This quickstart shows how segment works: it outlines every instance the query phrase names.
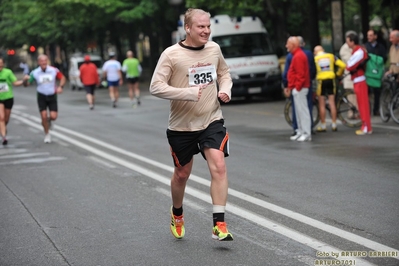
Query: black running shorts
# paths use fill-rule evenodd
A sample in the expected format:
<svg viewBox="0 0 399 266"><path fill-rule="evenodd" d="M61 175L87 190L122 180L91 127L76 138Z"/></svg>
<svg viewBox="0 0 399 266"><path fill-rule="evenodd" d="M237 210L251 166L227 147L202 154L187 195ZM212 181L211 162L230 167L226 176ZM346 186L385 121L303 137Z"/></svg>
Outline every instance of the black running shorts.
<svg viewBox="0 0 399 266"><path fill-rule="evenodd" d="M180 167L185 165L190 162L194 155L200 152L205 160L204 148L212 148L217 149L224 152L225 157L229 156L229 146L228 141L229 137L226 129L224 125L224 120L218 120L211 123L206 129L199 131L191 132L183 131L174 131L167 129L167 136L175 166Z"/></svg>
<svg viewBox="0 0 399 266"><path fill-rule="evenodd" d="M94 94L96 86L96 84L92 85L84 85L84 88L87 94L95 95Z"/></svg>
<svg viewBox="0 0 399 266"><path fill-rule="evenodd" d="M5 109L11 110L13 106L14 102L14 98L9 98L11 99L1 100L0 99L0 104L3 104Z"/></svg>
<svg viewBox="0 0 399 266"><path fill-rule="evenodd" d="M335 95L336 93L336 89L335 80L331 79L327 79L325 80L318 80L318 87L316 93L317 96L324 95Z"/></svg>
<svg viewBox="0 0 399 266"><path fill-rule="evenodd" d="M137 77L133 77L135 78L127 78L127 82L130 84L134 84L139 81L139 78Z"/></svg>
<svg viewBox="0 0 399 266"><path fill-rule="evenodd" d="M54 111L56 112L58 111L57 100L57 94L50 95L46 95L39 93L37 93L37 100L40 113L42 111L48 110L47 109L47 107L50 111Z"/></svg>

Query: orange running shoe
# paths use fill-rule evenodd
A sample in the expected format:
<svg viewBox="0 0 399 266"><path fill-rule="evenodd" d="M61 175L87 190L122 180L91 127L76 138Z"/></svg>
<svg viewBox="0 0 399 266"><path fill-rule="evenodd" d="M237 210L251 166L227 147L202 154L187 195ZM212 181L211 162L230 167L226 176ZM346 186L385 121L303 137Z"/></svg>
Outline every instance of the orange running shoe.
<svg viewBox="0 0 399 266"><path fill-rule="evenodd" d="M171 216L171 220L170 229L172 234L175 238L180 239L184 237L185 233L184 221L184 217L183 215L179 216L174 215L172 210L173 206L172 206L170 210Z"/></svg>
<svg viewBox="0 0 399 266"><path fill-rule="evenodd" d="M228 232L227 225L225 222L218 222L217 221L216 226L213 227L213 231L212 238L216 240L223 241L232 241L233 239L233 238L232 234Z"/></svg>

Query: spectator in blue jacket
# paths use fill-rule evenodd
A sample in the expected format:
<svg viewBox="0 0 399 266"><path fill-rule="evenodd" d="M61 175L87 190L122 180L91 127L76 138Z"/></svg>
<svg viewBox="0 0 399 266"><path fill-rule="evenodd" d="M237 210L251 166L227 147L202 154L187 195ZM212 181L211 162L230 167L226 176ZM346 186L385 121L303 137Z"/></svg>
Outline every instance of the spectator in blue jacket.
<svg viewBox="0 0 399 266"><path fill-rule="evenodd" d="M311 51L304 48L305 44L304 40L301 36L297 36L298 40L299 40L301 49L303 50L306 55L308 59L309 69L310 81L311 81L308 94L307 97L309 110L311 118L311 125L312 129L314 127L313 122L313 117L312 113L313 107L313 95L312 80L315 79L316 75L316 68L313 54ZM287 87L288 79L287 81L287 76L288 70L290 66L292 58L292 54L288 53L286 57L285 67L284 70L282 78L284 88ZM295 110L292 96L291 94L290 98L292 102L292 115L293 131L292 135L295 135L298 128L296 118ZM312 131L312 135L314 133L313 129Z"/></svg>

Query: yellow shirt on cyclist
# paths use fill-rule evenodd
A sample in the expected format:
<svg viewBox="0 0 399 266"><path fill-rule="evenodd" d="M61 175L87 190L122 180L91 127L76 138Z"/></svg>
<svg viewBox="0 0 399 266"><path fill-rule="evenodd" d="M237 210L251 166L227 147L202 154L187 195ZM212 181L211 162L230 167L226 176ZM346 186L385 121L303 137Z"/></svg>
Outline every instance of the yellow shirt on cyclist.
<svg viewBox="0 0 399 266"><path fill-rule="evenodd" d="M317 73L316 78L318 80L334 79L337 77L341 76L343 74L346 67L346 64L334 55L330 53L320 52L318 52L315 57L315 61ZM337 67L337 71L335 73L335 67Z"/></svg>

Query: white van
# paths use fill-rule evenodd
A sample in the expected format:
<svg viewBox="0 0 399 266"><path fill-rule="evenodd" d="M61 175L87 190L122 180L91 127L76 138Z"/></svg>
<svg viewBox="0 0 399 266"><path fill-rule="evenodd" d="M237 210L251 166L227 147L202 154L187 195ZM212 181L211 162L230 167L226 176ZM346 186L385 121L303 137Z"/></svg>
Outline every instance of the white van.
<svg viewBox="0 0 399 266"><path fill-rule="evenodd" d="M230 72L233 80L232 97L242 96L248 97L258 94L272 94L281 97L281 72L279 62L262 21L257 17L246 16L242 17L231 17L227 15L217 15L211 18L211 33L210 40L214 41L219 44L226 61L230 68ZM175 33L176 41L185 38L185 33L183 25L184 16L181 16L177 33Z"/></svg>
<svg viewBox="0 0 399 266"><path fill-rule="evenodd" d="M84 55L75 55L70 58L69 72L68 74L69 78L69 82L72 90L79 89L79 90L83 88L84 87L80 79L80 73L79 69L80 67L84 62ZM101 57L97 55L90 55L91 62L95 64L97 67L97 71L100 79L101 81L102 69L103 61Z"/></svg>

